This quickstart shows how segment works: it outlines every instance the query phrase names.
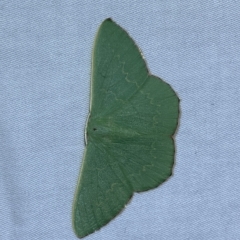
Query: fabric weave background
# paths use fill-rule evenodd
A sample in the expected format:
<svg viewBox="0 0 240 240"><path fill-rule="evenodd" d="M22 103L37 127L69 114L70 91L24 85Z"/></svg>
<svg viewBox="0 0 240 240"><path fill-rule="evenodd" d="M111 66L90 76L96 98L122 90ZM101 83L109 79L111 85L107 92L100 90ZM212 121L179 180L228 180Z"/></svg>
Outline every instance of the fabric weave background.
<svg viewBox="0 0 240 240"><path fill-rule="evenodd" d="M97 1L89 0L48 1L40 0L0 0L0 240L70 240L77 239L72 231L71 220L72 203L84 147L84 128L89 106L91 54L94 39L97 29L104 19L110 17L128 31L143 52L151 73L164 79L174 88L181 100L181 121L176 137L176 164L174 170L174 176L158 188L147 192L135 195L124 211L109 224L85 239L90 240L203 240L240 240L240 130L239 126L240 106L240 0L188 0L184 1L176 0L123 1L101 0Z"/></svg>

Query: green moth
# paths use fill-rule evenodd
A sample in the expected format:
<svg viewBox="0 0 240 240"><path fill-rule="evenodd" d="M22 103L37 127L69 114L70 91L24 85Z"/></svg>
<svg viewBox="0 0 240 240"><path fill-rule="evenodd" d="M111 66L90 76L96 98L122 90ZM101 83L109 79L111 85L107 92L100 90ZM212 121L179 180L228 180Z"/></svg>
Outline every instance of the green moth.
<svg viewBox="0 0 240 240"><path fill-rule="evenodd" d="M134 192L142 192L157 187L171 176L173 167L175 150L173 136L177 127L179 115L179 100L173 89L161 79L150 74L140 51L126 31L110 19L106 19L99 28L95 41L92 59L91 92L90 111L85 132L85 142L86 146L74 201L73 210L73 226L77 237L83 237L92 233L105 225L119 213L129 201Z"/></svg>

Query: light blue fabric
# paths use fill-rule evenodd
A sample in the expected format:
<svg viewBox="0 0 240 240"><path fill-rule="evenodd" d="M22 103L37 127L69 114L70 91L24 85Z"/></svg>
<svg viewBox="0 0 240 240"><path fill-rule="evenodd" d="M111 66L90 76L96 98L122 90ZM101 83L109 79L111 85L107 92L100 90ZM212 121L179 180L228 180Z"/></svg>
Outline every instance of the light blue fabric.
<svg viewBox="0 0 240 240"><path fill-rule="evenodd" d="M142 50L152 74L162 77L175 89L181 100L181 121L176 137L176 164L174 170L174 176L161 186L148 192L135 195L124 211L105 227L85 239L94 240L240 240L240 56L240 5L238 0L184 1L175 0L123 1L103 0L89 1L0 0L0 240L68 240L77 239L73 232L71 222L71 208L84 147L84 128L89 106L91 54L95 34L101 22L109 16L127 30Z"/></svg>

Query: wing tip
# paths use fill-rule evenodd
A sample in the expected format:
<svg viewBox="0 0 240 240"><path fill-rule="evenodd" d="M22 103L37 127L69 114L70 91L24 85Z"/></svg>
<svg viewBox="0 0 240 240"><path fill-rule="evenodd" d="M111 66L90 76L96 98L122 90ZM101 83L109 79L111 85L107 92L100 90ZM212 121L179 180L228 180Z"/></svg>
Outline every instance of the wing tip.
<svg viewBox="0 0 240 240"><path fill-rule="evenodd" d="M106 18L102 23L115 23L112 18L108 17L110 18Z"/></svg>
<svg viewBox="0 0 240 240"><path fill-rule="evenodd" d="M102 23L101 26L105 26L111 24L109 25L113 24L117 24L111 19L113 18L108 17L110 18L106 18Z"/></svg>
<svg viewBox="0 0 240 240"><path fill-rule="evenodd" d="M112 18L108 17L110 18L105 19L105 21L107 21L112 22L113 21Z"/></svg>
<svg viewBox="0 0 240 240"><path fill-rule="evenodd" d="M111 220L115 218L123 211L124 211L125 207L129 202L132 198L134 193L134 191L131 191L121 206L109 217L104 219L104 220L101 224L96 227L92 228L93 227L88 228L84 228L84 225L81 229L81 225L79 228L76 221L75 223L74 219L73 221L73 228L75 235L79 238L83 238L98 231L108 224Z"/></svg>

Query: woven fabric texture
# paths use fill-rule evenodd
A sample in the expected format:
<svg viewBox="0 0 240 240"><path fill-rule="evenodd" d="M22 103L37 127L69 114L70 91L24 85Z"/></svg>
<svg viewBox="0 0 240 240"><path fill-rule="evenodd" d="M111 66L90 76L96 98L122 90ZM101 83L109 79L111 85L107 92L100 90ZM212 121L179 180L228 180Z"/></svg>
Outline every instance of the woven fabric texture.
<svg viewBox="0 0 240 240"><path fill-rule="evenodd" d="M71 216L72 204L84 148L84 129L89 107L91 55L95 34L102 21L110 17L128 31L143 52L151 73L162 78L172 86L181 100L181 117L176 139L176 162L173 176L161 186L153 190L135 195L122 213L106 226L84 239L89 240L240 240L240 126L239 122L240 110L240 5L238 0L185 0L151 0L147 1L125 0L81 0L55 1L33 0L0 0L0 240L70 240L77 239L72 229Z"/></svg>

